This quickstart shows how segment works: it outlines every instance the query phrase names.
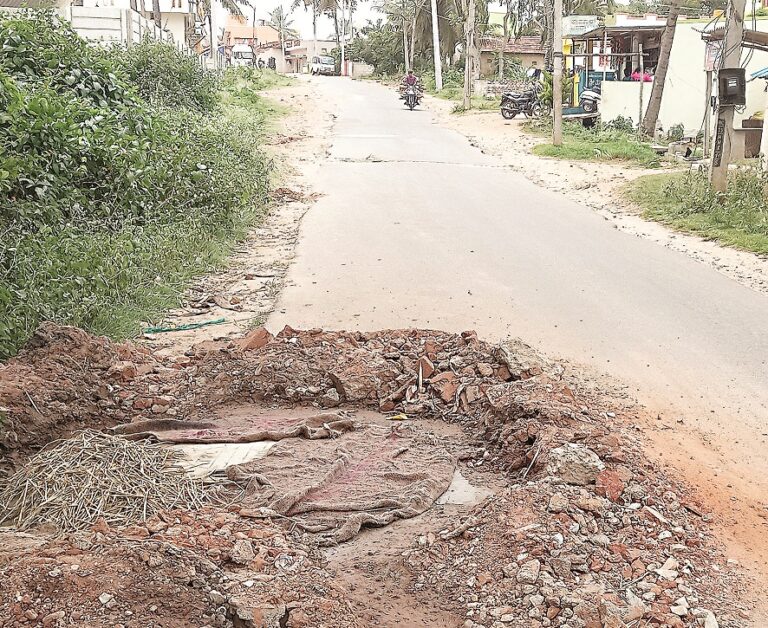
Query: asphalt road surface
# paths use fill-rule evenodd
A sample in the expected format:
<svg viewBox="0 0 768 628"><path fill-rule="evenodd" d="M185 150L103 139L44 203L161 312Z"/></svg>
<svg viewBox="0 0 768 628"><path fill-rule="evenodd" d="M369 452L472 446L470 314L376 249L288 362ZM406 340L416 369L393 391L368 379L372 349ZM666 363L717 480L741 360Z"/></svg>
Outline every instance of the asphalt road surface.
<svg viewBox="0 0 768 628"><path fill-rule="evenodd" d="M270 327L292 326L369 330L410 326L457 331L474 329L489 342L515 335L548 354L591 366L625 381L638 398L675 424L678 418L710 435L723 458L717 465L732 463L744 481L756 488L768 486L768 457L764 453L768 432L768 299L686 256L617 230L589 209L542 188L498 164L457 133L438 126L428 109L406 110L393 90L371 83L325 78L315 81L336 112L330 154L313 183L322 197L304 218L297 256Z"/></svg>

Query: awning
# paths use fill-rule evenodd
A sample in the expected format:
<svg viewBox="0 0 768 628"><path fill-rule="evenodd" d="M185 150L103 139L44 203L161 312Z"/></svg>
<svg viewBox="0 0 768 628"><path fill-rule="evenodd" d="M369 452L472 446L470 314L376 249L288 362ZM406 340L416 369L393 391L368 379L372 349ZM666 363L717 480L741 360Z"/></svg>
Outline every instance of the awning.
<svg viewBox="0 0 768 628"><path fill-rule="evenodd" d="M743 35L743 46L751 49L768 52L768 33L745 28ZM725 31L724 26L713 30L701 33L703 41L722 41Z"/></svg>

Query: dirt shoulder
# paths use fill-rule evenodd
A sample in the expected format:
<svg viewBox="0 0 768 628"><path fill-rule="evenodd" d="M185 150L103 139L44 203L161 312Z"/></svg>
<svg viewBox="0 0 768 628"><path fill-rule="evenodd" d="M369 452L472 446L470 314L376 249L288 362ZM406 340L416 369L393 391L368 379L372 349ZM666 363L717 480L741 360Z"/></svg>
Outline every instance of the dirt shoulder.
<svg viewBox="0 0 768 628"><path fill-rule="evenodd" d="M639 207L627 200L622 191L626 184L646 175L665 172L659 169L647 169L619 163L571 161L541 157L533 154L530 149L543 140L522 131L523 120L504 120L498 112L472 112L459 115L451 114L453 103L435 98L427 98L428 108L433 111L439 123L464 135L485 153L499 157L502 163L535 183L552 191L568 194L568 198L596 211L623 231L658 243L673 250L683 253L754 290L768 294L768 259L754 254L722 246L713 241L675 231L658 223L642 219Z"/></svg>
<svg viewBox="0 0 768 628"><path fill-rule="evenodd" d="M299 77L292 86L261 92L262 96L288 109L288 113L278 119L263 148L274 162L273 188L268 215L262 224L251 231L245 240L240 243L224 268L200 278L185 294L179 307L166 313L165 323L170 326L194 325L224 318L224 323L182 331L143 335L143 343L165 356L182 354L193 343L241 334L250 328L259 326L272 311L294 252L301 220L316 199L308 183L324 157L333 120L330 110L324 106L311 82Z"/></svg>

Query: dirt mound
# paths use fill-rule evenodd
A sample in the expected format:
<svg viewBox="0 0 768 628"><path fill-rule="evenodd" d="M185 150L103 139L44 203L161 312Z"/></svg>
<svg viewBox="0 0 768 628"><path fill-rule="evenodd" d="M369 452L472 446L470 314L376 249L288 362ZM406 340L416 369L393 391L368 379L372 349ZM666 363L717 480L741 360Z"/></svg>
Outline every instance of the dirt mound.
<svg viewBox="0 0 768 628"><path fill-rule="evenodd" d="M96 526L93 531L53 541L27 535L25 548L17 541L0 554L0 626L123 626L127 628L225 626L261 628L324 626L355 626L354 613L344 601L343 589L335 585L331 576L323 570L319 554L296 535L289 535L270 522L245 519L229 513L201 511L194 515L176 510L151 519L146 525L112 529L105 525Z"/></svg>
<svg viewBox="0 0 768 628"><path fill-rule="evenodd" d="M157 367L157 363L145 349L128 344L115 343L105 338L93 336L79 329L45 323L35 333L18 356L0 365L0 452L4 457L15 458L15 453L23 454L84 427L102 427L124 420L119 392L120 385L147 374Z"/></svg>

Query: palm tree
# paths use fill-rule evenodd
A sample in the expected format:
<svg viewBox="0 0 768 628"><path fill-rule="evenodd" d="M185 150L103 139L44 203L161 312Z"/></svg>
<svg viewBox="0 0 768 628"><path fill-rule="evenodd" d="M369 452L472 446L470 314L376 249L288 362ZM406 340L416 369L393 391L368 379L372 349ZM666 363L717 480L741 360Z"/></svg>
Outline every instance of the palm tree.
<svg viewBox="0 0 768 628"><path fill-rule="evenodd" d="M240 6L244 6L253 7L248 0L199 0L197 4L197 12L202 21L207 22L210 38L210 42L211 56L214 57L214 52L217 48L217 34L213 32L213 21L212 19L213 1L219 2L228 13L240 19L244 19L244 14ZM160 1L158 0L153 0L153 4Z"/></svg>
<svg viewBox="0 0 768 628"><path fill-rule="evenodd" d="M289 19L292 11L292 8L286 13L280 4L274 10L269 13L269 19L268 24L274 28L278 33L281 48L284 58L285 54L285 45L286 39L298 37L298 33L293 26L293 20Z"/></svg>
<svg viewBox="0 0 768 628"><path fill-rule="evenodd" d="M317 20L318 16L327 11L335 10L337 4L336 0L294 0L292 5L291 10L303 6L306 12L311 6L313 22L313 55L316 55L317 49Z"/></svg>

